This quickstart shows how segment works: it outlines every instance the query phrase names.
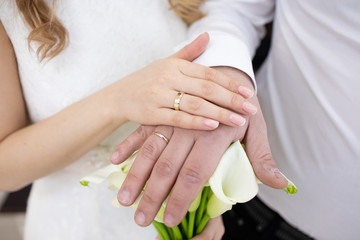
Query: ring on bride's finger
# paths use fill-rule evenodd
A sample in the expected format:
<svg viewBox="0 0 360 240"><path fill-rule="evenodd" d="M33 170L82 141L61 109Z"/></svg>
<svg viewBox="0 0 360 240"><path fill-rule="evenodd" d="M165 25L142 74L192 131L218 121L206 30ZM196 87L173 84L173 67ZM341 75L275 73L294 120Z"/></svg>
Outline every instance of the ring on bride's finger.
<svg viewBox="0 0 360 240"><path fill-rule="evenodd" d="M169 140L162 134L158 132L154 131L153 133L152 131L152 134L157 136L164 140L166 143L169 143Z"/></svg>
<svg viewBox="0 0 360 240"><path fill-rule="evenodd" d="M180 103L181 99L185 93L183 92L178 92L177 96L175 97L174 104L174 110L176 111L180 111Z"/></svg>

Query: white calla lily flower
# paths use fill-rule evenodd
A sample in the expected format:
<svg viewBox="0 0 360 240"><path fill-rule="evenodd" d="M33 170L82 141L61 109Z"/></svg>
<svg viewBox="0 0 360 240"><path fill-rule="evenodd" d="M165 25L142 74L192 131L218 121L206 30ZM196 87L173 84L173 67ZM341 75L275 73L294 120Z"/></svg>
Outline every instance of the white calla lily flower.
<svg viewBox="0 0 360 240"><path fill-rule="evenodd" d="M217 198L216 195L212 194L209 199L207 207L207 211L206 211L210 218L213 218L218 216L229 210L232 208L233 204L229 204L225 203Z"/></svg>
<svg viewBox="0 0 360 240"><path fill-rule="evenodd" d="M126 176L136 157L136 155L138 151L136 151L125 161L118 165L116 165L110 164L104 167L81 179L80 182L83 186L87 186L90 184L88 183L93 183L97 184L101 183L105 180L108 180L110 184L109 188L119 190L126 177Z"/></svg>
<svg viewBox="0 0 360 240"><path fill-rule="evenodd" d="M211 217L215 217L230 209L234 204L247 202L253 198L258 192L258 184L252 167L248 159L244 150L239 141L236 141L229 147L222 157L214 173L209 180L209 184L214 195L210 197L208 205L208 213Z"/></svg>

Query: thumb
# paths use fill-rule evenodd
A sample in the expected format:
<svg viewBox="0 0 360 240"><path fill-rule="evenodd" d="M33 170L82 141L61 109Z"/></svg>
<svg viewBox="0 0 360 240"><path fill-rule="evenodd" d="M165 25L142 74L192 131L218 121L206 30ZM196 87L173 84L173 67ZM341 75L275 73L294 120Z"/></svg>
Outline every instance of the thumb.
<svg viewBox="0 0 360 240"><path fill-rule="evenodd" d="M246 152L248 156L254 170L255 174L260 181L264 184L274 188L280 189L285 188L288 184L287 180L281 173L277 167L272 157L270 146L268 141L266 124L261 112L259 112L250 118L248 128L245 139L245 144Z"/></svg>
<svg viewBox="0 0 360 240"><path fill-rule="evenodd" d="M194 60L202 54L205 50L209 42L209 37L208 33L204 33L200 35L194 40L189 44L184 47L174 54L172 57L180 58L188 61L192 61Z"/></svg>

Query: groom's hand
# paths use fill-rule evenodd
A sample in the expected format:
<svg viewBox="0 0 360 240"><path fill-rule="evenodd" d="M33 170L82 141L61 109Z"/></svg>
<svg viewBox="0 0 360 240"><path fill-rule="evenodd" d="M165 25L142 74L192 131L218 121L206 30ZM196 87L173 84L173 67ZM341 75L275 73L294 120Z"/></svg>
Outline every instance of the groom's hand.
<svg viewBox="0 0 360 240"><path fill-rule="evenodd" d="M208 131L189 130L164 126L153 127L149 126L142 126L119 145L112 158L112 162L116 164L125 160L132 152L141 147L140 151L118 195L118 200L122 205L129 206L135 201L147 181L146 189L135 214L135 221L142 226L147 226L152 222L162 203L171 192L164 215L164 221L167 226L176 226L181 221L190 205L214 171L221 157L231 142L238 140L245 142L247 154L257 177L265 184L275 188L286 188L287 182L276 167L271 155L270 147L268 143L266 126L260 110L256 114L248 118L245 126L237 128L221 125L216 130ZM240 71L231 68L219 67L218 69L237 79L246 85L251 87L251 83L246 75ZM158 136L153 134L154 131L160 133L171 141L168 143ZM250 101L260 109L256 96L248 101Z"/></svg>

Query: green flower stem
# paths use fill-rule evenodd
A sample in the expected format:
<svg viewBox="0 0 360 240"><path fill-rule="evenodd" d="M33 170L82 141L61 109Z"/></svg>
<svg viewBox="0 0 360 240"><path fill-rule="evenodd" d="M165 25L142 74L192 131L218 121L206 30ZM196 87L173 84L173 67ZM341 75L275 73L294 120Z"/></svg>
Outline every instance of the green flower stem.
<svg viewBox="0 0 360 240"><path fill-rule="evenodd" d="M188 225L187 216L185 216L181 222L180 227L182 231L181 231L183 235L183 236L187 235L188 229Z"/></svg>
<svg viewBox="0 0 360 240"><path fill-rule="evenodd" d="M171 240L169 235L166 229L166 226L163 224L159 222L155 221L151 222L157 231L161 239L162 240Z"/></svg>
<svg viewBox="0 0 360 240"><path fill-rule="evenodd" d="M179 227L175 226L177 227L174 227L170 228L172 231L174 235L174 238L172 239L177 240L182 240L183 238L180 230Z"/></svg>
<svg viewBox="0 0 360 240"><path fill-rule="evenodd" d="M207 199L210 188L211 187L204 187L200 204L197 210L195 221L195 226L198 227L203 216L206 208L207 203Z"/></svg>
<svg viewBox="0 0 360 240"><path fill-rule="evenodd" d="M199 225L196 230L196 235L200 234L203 230L210 218L208 214L205 214L201 220L200 224Z"/></svg>
<svg viewBox="0 0 360 240"><path fill-rule="evenodd" d="M166 228L168 233L169 233L169 236L171 240L175 239L174 238L174 233L171 227L168 227L165 225Z"/></svg>
<svg viewBox="0 0 360 240"><path fill-rule="evenodd" d="M187 233L187 239L191 239L193 237L194 229L195 219L196 211L192 211L194 212L189 212L188 230Z"/></svg>

